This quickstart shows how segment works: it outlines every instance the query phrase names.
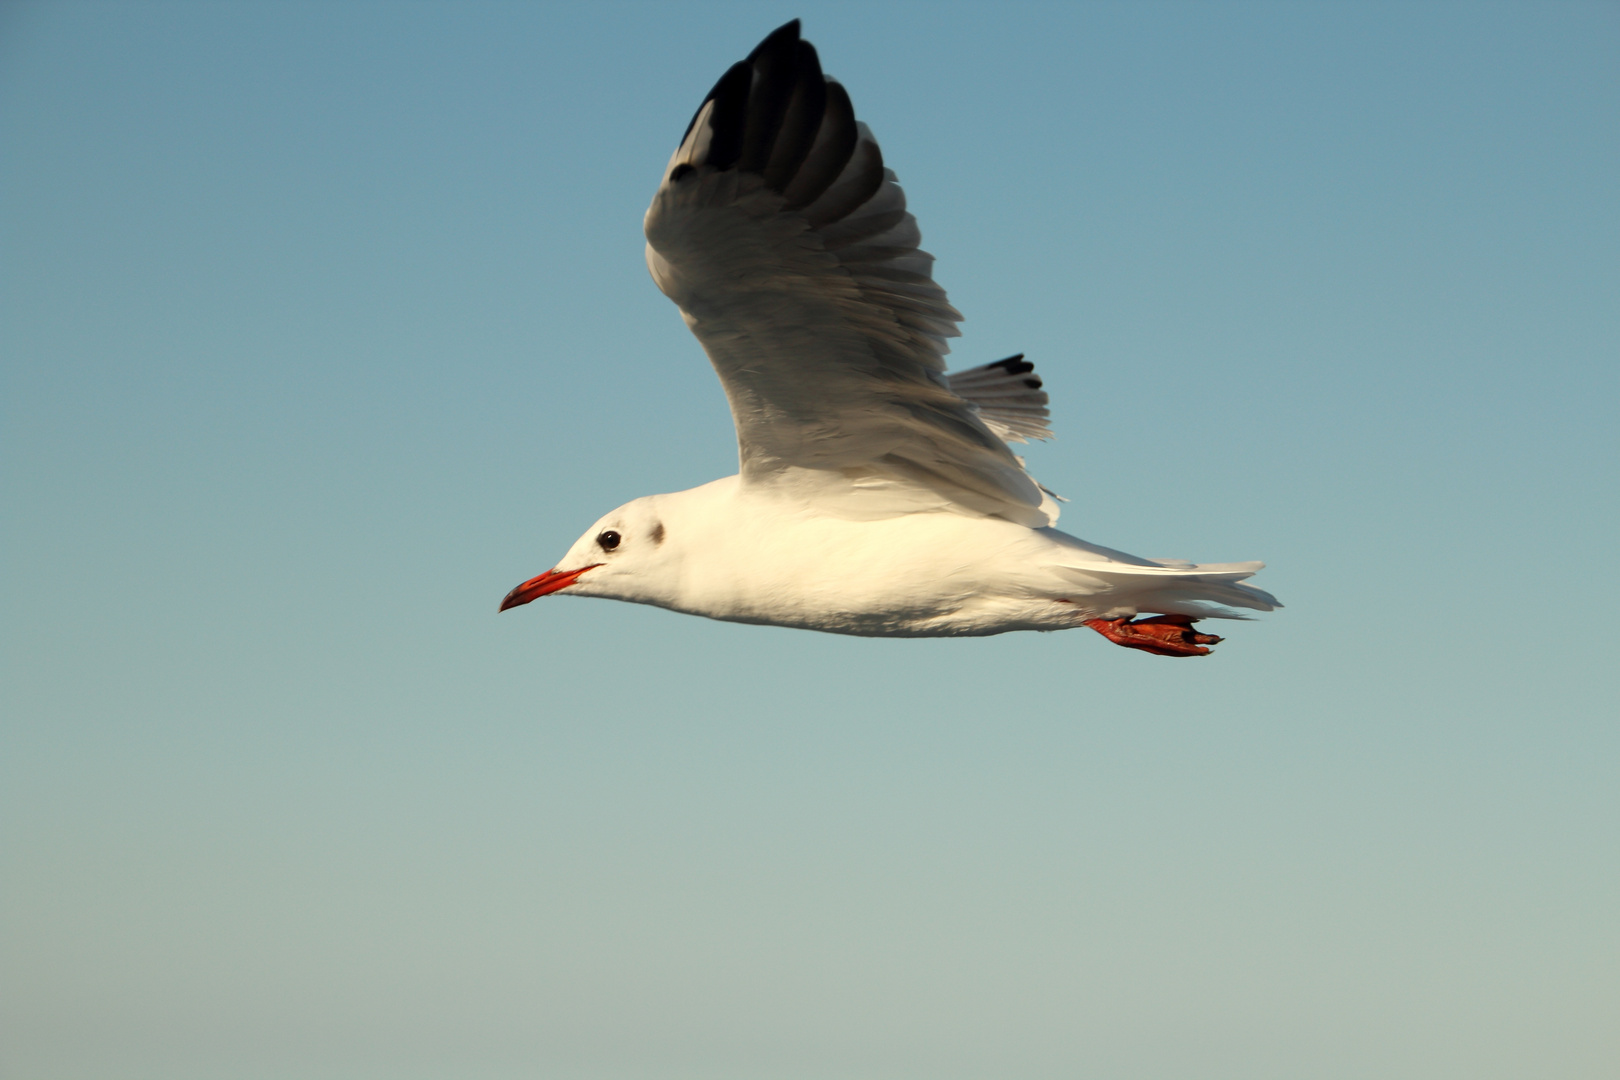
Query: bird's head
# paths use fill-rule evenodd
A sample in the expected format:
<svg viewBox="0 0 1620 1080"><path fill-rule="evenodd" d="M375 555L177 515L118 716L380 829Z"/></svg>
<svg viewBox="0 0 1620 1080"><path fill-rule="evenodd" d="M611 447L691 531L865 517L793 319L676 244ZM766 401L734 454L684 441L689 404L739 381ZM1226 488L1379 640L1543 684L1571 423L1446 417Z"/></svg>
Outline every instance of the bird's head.
<svg viewBox="0 0 1620 1080"><path fill-rule="evenodd" d="M555 567L518 585L501 601L500 610L520 606L546 595L565 591L571 594L637 601L654 600L659 580L668 575L671 558L667 545L668 531L658 510L658 496L649 496L629 502L595 522L572 546Z"/></svg>

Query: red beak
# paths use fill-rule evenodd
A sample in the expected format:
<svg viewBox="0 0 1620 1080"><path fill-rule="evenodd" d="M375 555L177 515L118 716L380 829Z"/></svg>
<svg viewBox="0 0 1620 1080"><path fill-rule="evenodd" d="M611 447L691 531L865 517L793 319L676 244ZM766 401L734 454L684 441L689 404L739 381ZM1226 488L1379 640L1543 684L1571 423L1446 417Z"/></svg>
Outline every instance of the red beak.
<svg viewBox="0 0 1620 1080"><path fill-rule="evenodd" d="M501 603L500 611L526 604L534 600L572 585L587 571L602 564L593 564L570 571L560 572L554 569L523 582L508 593Z"/></svg>

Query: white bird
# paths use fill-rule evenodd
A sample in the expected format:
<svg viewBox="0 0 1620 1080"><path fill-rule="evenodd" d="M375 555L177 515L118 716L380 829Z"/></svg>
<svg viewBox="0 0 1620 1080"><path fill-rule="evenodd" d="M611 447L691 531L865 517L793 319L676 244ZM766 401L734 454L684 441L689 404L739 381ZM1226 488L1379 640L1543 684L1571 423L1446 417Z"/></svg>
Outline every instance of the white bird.
<svg viewBox="0 0 1620 1080"><path fill-rule="evenodd" d="M1267 593L1243 583L1263 563L1199 564L1141 558L1091 544L1057 530L1058 503L1026 471L1008 443L1048 437L1046 394L1021 356L947 376L942 358L961 318L931 276L932 262L895 178L840 83L825 77L796 20L778 29L720 79L693 117L645 217L648 268L707 352L728 397L739 443L740 473L689 490L635 499L598 520L552 569L518 585L502 602L501 611L558 592L644 603L710 618L868 636L957 636L1089 626L1118 644L1163 655L1204 655L1219 638L1192 629L1201 617L1242 618L1233 608L1269 611L1280 605Z"/></svg>

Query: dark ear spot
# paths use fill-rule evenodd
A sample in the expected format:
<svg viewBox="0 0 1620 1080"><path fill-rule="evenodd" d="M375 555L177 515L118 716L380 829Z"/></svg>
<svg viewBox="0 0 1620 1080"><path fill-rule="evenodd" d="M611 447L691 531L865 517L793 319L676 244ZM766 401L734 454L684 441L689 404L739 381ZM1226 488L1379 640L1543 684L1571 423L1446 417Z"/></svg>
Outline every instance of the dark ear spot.
<svg viewBox="0 0 1620 1080"><path fill-rule="evenodd" d="M665 526L661 521L656 523L651 533L651 540L655 545L659 545L664 541L665 535Z"/></svg>
<svg viewBox="0 0 1620 1080"><path fill-rule="evenodd" d="M669 177L670 183L678 182L683 179L688 175L696 171L694 166L689 163L682 163L674 168L671 172Z"/></svg>

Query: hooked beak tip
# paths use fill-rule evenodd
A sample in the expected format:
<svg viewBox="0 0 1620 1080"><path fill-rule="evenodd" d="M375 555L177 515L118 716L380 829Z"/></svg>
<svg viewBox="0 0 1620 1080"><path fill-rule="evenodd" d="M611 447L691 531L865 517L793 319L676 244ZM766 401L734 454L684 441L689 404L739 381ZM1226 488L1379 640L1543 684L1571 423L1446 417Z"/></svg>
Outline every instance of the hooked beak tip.
<svg viewBox="0 0 1620 1080"><path fill-rule="evenodd" d="M592 564L573 570L567 571L549 570L522 583L510 591L502 601L498 610L503 611L529 603L534 600L572 585L587 571L601 564Z"/></svg>

